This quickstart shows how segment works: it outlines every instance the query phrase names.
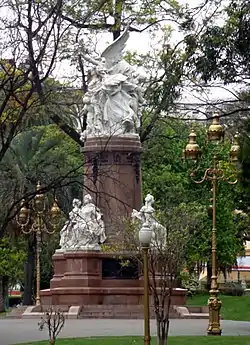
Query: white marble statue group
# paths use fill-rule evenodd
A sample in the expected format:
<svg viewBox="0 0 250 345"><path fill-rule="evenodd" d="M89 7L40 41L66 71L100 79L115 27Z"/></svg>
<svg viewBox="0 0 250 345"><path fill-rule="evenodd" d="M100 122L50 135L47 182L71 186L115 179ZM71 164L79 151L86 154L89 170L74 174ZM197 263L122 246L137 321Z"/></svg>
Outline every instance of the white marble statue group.
<svg viewBox="0 0 250 345"><path fill-rule="evenodd" d="M105 49L100 58L96 60L92 58L83 52L82 55L84 59L95 66L90 72L90 79L88 87L88 91L83 98L85 112L87 115L87 128L81 135L82 140L85 140L87 136L104 136L131 135L135 134L140 124L141 111L140 108L144 100L142 93L142 83L146 78L138 70L122 59L122 54L129 36L128 28L126 29L121 36Z"/></svg>
<svg viewBox="0 0 250 345"><path fill-rule="evenodd" d="M89 194L84 196L83 205L79 199L73 199L73 208L69 215L69 218L60 232L60 251L74 251L81 250L100 251L100 244L104 243L106 239L105 227L100 210L92 201L92 198ZM153 207L154 199L152 195L148 194L145 199L145 203L139 211L134 209L131 216L134 221L138 221L140 226L146 223L152 231L152 238L151 247L159 247L163 245L165 240L166 230L155 218L155 211Z"/></svg>
<svg viewBox="0 0 250 345"><path fill-rule="evenodd" d="M61 251L74 250L91 250L100 251L100 244L105 242L106 238L104 222L102 219L102 215L98 207L96 207L92 200L92 198L89 194L84 196L83 205L79 199L74 199L72 204L73 208L69 215L69 220L67 220L64 226L60 232L60 243Z"/></svg>

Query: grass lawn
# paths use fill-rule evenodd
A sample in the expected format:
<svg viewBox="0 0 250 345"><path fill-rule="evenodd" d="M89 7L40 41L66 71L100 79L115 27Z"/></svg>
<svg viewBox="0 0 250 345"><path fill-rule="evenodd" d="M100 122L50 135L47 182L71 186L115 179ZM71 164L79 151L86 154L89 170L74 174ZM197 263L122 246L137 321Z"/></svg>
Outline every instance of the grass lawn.
<svg viewBox="0 0 250 345"><path fill-rule="evenodd" d="M231 337L227 336L223 337L210 337L195 336L191 337L170 337L169 340L168 345L250 345L250 337L244 336L239 336ZM105 338L97 338L65 339L61 339L57 340L56 345L143 345L143 337L107 337ZM48 345L48 341L44 341L40 342L27 343L24 345ZM154 337L151 342L152 345L156 345L156 340ZM25 344L16 344L19 345L23 345Z"/></svg>
<svg viewBox="0 0 250 345"><path fill-rule="evenodd" d="M227 320L248 321L250 321L250 296L229 296L221 295L220 298L222 302L222 306L221 313L222 317ZM200 295L189 298L188 297L187 304L190 305L199 306L203 306L207 305L208 295Z"/></svg>

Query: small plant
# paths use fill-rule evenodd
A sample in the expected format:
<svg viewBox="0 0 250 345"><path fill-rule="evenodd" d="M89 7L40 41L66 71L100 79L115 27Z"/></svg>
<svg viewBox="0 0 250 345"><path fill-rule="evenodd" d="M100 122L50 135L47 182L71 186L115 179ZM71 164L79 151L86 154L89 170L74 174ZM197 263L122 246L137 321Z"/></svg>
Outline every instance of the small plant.
<svg viewBox="0 0 250 345"><path fill-rule="evenodd" d="M45 329L43 328L48 328L49 338L49 345L55 345L57 337L61 331L64 326L65 322L65 316L63 312L55 307L52 307L48 309L47 310L42 317L40 322L38 324L40 332L41 331Z"/></svg>
<svg viewBox="0 0 250 345"><path fill-rule="evenodd" d="M197 278L194 274L190 274L187 272L182 272L180 276L182 283L182 287L186 289L187 289L187 296L188 296L192 297L197 291L199 287L199 282Z"/></svg>

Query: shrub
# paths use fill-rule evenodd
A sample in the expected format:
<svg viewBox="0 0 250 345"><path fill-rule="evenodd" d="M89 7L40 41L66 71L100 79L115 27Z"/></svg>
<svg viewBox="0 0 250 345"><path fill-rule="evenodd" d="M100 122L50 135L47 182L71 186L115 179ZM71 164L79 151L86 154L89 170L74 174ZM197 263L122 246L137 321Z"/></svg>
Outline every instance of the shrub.
<svg viewBox="0 0 250 345"><path fill-rule="evenodd" d="M53 306L46 311L38 324L39 328L41 331L45 328L47 328L49 337L49 345L55 345L57 337L61 331L64 326L65 322L65 317L63 312L55 306Z"/></svg>
<svg viewBox="0 0 250 345"><path fill-rule="evenodd" d="M220 290L221 294L233 296L243 296L245 291L241 284L237 282L227 282L229 283L225 283L223 287Z"/></svg>
<svg viewBox="0 0 250 345"><path fill-rule="evenodd" d="M181 280L181 284L183 288L187 289L187 296L193 296L198 290L199 286L199 282L196 276L187 272L182 272L180 276Z"/></svg>

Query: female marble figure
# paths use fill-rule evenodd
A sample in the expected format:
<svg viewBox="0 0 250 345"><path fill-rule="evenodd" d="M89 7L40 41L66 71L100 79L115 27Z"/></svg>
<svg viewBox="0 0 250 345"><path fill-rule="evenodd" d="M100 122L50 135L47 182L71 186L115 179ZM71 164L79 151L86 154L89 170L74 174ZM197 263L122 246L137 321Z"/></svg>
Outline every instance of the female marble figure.
<svg viewBox="0 0 250 345"><path fill-rule="evenodd" d="M156 218L155 217L155 211L153 206L154 202L154 198L151 194L147 194L145 199L145 203L140 210L140 211L133 209L132 215L131 216L133 220L137 219L140 221L141 225L146 224L151 228L152 232L152 242L151 240L152 247L159 248L163 246L164 246L165 241L166 237L166 228L158 222Z"/></svg>
<svg viewBox="0 0 250 345"><path fill-rule="evenodd" d="M79 248L85 247L98 246L99 243L104 243L106 239L105 228L104 223L102 219L102 215L98 207L92 202L92 198L89 194L84 196L83 205L79 213L79 221L77 225L77 236L79 241L78 244Z"/></svg>
<svg viewBox="0 0 250 345"><path fill-rule="evenodd" d="M75 237L74 230L74 226L77 222L79 212L81 205L81 201L78 199L73 199L72 206L73 206L72 210L69 214L69 220L66 221L64 226L63 227L60 232L60 245L61 249L63 249L70 248L73 244L74 246Z"/></svg>
<svg viewBox="0 0 250 345"><path fill-rule="evenodd" d="M61 249L67 249L71 250L76 249L87 249L100 250L99 243L103 243L106 239L105 228L104 223L102 219L102 215L98 207L95 206L90 195L89 194L84 197L84 201L82 206L80 200L76 199L73 200L73 208L69 215L69 220L65 224L60 233L61 237L60 242Z"/></svg>
<svg viewBox="0 0 250 345"><path fill-rule="evenodd" d="M141 83L145 78L129 64L122 59L122 53L129 35L127 28L122 35L109 46L104 51L101 56L105 61L105 63L93 59L85 54L82 54L84 58L95 66L92 73L93 79L86 96L88 97L87 108L87 133L92 135L101 133L108 135L112 134L117 135L128 133L136 133L136 129L139 125L140 121L140 115L139 108L143 101Z"/></svg>
<svg viewBox="0 0 250 345"><path fill-rule="evenodd" d="M135 219L135 218L139 219L142 223L146 223L151 224L154 219L155 221L154 214L155 211L153 207L154 202L154 198L151 194L147 194L145 200L145 205L143 205L139 212L137 210L133 209L132 214L132 218Z"/></svg>
<svg viewBox="0 0 250 345"><path fill-rule="evenodd" d="M105 96L105 102L103 110L104 118L108 119L109 126L111 134L122 131L126 133L133 132L136 120L136 114L132 106L134 104L133 97L133 93L136 89L136 86L128 82L128 78L122 74L117 74L113 76L107 76L104 80L102 88Z"/></svg>

